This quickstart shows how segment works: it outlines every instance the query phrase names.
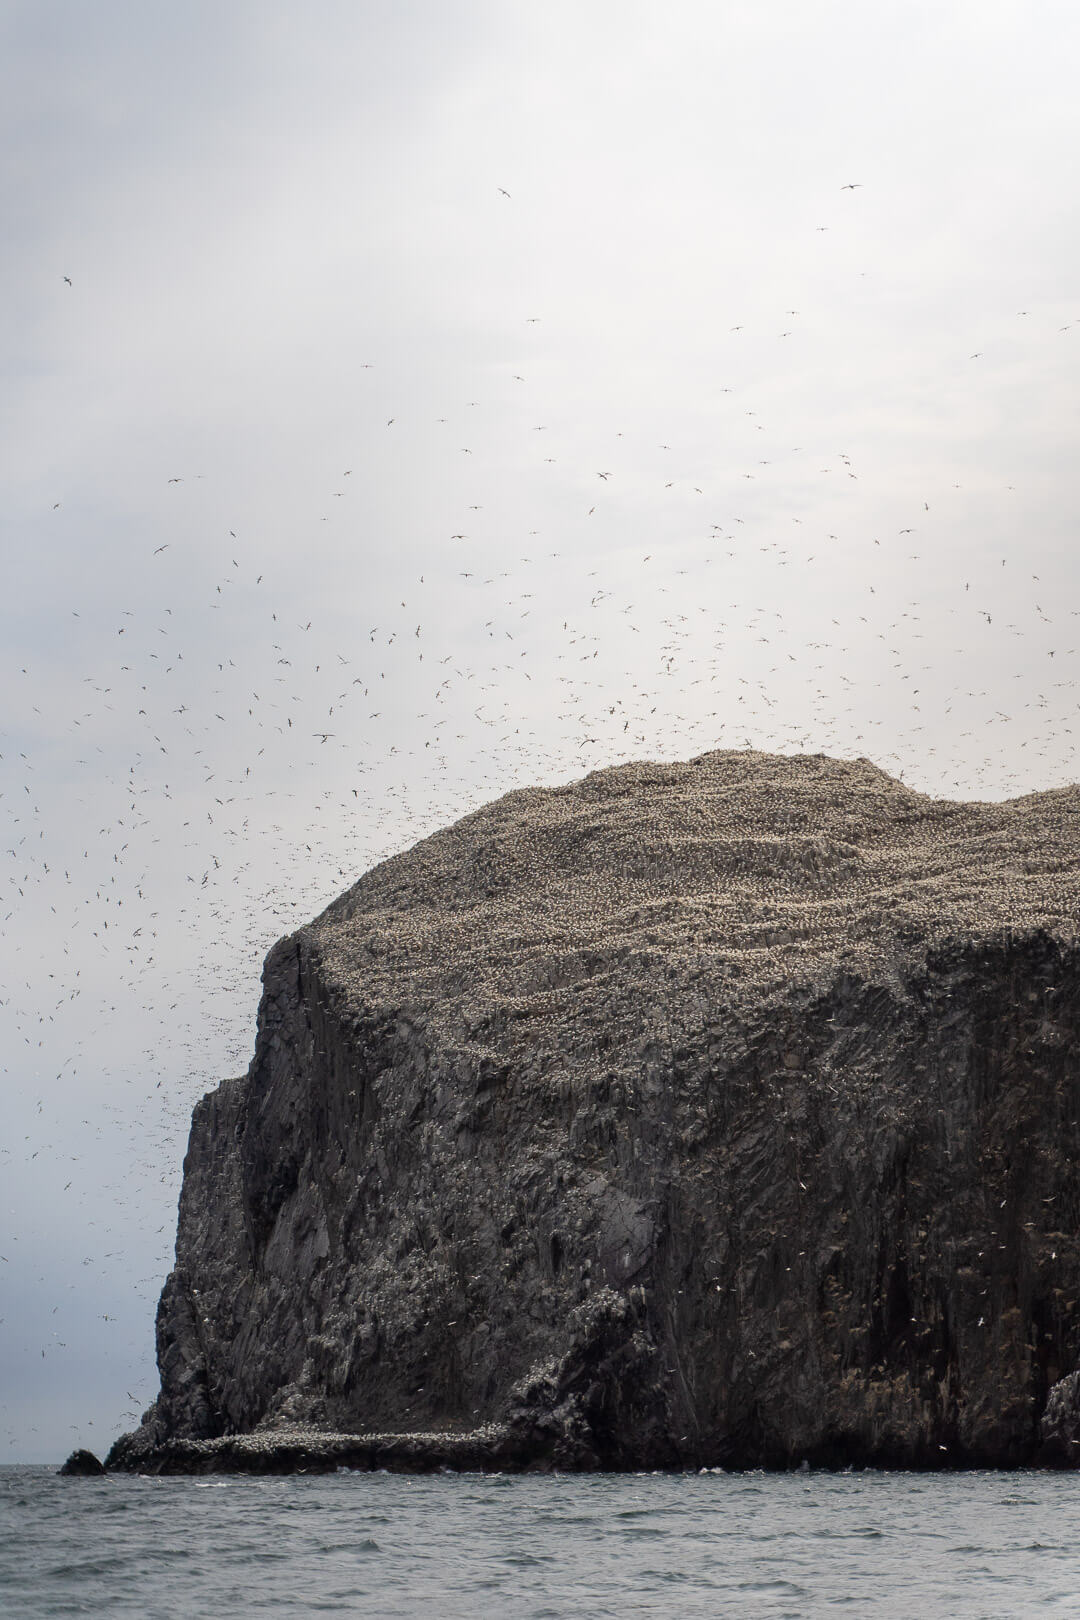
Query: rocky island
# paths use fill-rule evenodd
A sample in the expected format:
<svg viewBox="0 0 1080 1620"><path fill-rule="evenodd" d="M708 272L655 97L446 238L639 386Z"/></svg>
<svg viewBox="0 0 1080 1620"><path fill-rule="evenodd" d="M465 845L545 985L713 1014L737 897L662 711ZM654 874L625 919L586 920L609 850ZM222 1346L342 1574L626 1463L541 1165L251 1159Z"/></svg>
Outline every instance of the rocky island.
<svg viewBox="0 0 1080 1620"><path fill-rule="evenodd" d="M115 1442L107 1467L156 1471L357 1467L588 1468L1073 1465L1080 1442L1080 789L1072 787L992 805L928 799L863 761L716 751L684 764L632 764L598 772L571 786L515 792L377 867L267 956L253 1063L195 1107L180 1203L176 1261L157 1310L160 1394L137 1430Z"/></svg>

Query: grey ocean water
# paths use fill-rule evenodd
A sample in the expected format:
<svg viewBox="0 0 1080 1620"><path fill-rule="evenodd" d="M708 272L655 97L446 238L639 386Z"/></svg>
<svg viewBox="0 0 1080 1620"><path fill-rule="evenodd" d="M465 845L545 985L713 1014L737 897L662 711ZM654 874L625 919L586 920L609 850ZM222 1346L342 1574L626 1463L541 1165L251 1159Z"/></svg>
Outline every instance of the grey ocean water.
<svg viewBox="0 0 1080 1620"><path fill-rule="evenodd" d="M978 1473L938 1475L859 1474L579 1476L371 1475L269 1478L63 1480L47 1467L0 1468L0 1615L20 1620L59 1616L138 1616L145 1620L326 1615L480 1617L550 1620L581 1616L694 1616L799 1617L832 1614L1008 1620L1038 1614L1080 1615L1080 1479L1063 1475Z"/></svg>

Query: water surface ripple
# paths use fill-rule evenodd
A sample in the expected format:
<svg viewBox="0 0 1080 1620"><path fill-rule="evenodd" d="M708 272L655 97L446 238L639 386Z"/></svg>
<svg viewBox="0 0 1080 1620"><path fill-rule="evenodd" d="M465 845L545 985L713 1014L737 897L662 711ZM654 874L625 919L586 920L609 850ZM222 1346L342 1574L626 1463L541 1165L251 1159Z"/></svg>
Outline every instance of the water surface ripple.
<svg viewBox="0 0 1080 1620"><path fill-rule="evenodd" d="M425 1611L440 1620L498 1615L520 1620L563 1620L583 1616L731 1616L799 1620L821 1614L948 1617L952 1620L1015 1620L1019 1615L1080 1615L1080 1478L1064 1475L763 1474L528 1476L346 1474L260 1479L241 1477L60 1479L52 1468L0 1468L0 1613L28 1620L60 1616L138 1616L142 1620L228 1620L251 1616L371 1615L392 1620Z"/></svg>

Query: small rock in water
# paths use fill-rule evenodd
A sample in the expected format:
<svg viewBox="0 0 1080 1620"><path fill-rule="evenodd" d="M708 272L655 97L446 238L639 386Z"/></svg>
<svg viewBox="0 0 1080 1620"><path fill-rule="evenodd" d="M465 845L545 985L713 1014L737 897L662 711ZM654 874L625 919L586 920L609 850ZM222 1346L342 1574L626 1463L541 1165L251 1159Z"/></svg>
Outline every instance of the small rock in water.
<svg viewBox="0 0 1080 1620"><path fill-rule="evenodd" d="M77 1449L72 1452L59 1471L62 1476L87 1477L105 1476L105 1470L100 1460L91 1451L84 1449Z"/></svg>

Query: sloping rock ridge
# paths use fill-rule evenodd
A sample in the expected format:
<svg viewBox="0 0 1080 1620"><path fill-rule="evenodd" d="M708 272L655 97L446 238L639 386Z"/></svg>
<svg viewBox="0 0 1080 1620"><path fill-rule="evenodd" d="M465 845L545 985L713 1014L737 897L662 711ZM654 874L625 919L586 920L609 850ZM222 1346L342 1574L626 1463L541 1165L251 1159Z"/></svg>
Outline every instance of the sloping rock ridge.
<svg viewBox="0 0 1080 1620"><path fill-rule="evenodd" d="M515 792L381 865L268 955L253 1064L196 1106L184 1171L176 1254L156 1321L161 1393L138 1430L113 1446L109 1467L426 1466L608 1468L765 1465L1072 1466L1080 1446L1080 791L1074 787L992 805L930 800L863 761L718 752L681 765L629 764L559 789Z"/></svg>

